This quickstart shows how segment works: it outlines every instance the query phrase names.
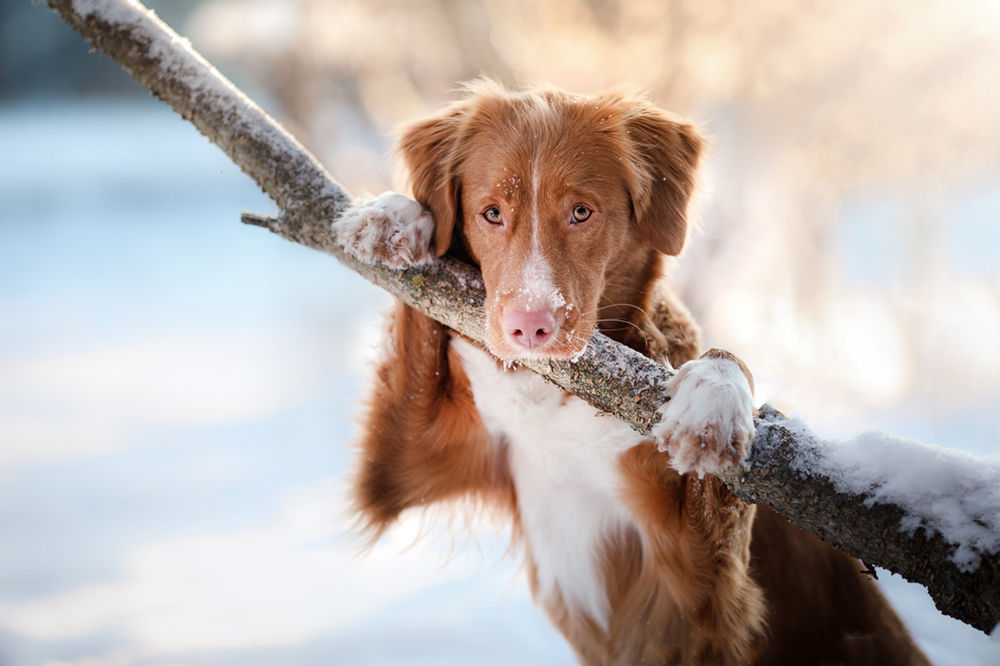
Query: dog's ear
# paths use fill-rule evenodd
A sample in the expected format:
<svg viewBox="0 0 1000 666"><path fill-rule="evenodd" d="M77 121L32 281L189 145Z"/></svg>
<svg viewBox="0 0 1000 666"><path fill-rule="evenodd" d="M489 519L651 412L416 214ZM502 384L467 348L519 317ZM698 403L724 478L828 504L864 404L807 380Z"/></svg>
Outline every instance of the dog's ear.
<svg viewBox="0 0 1000 666"><path fill-rule="evenodd" d="M461 212L459 185L457 173L457 144L465 113L463 105L459 104L450 107L440 114L414 123L404 128L397 145L397 151L408 170L412 192L415 199L430 210L435 220L435 252L439 257L449 249L457 219Z"/></svg>
<svg viewBox="0 0 1000 666"><path fill-rule="evenodd" d="M675 118L648 103L640 103L633 107L625 122L627 137L632 149L631 168L627 174L627 182L636 222L642 235L656 248L665 254L678 255L682 249L687 235L687 207L696 184L696 174L703 141L693 125Z"/></svg>

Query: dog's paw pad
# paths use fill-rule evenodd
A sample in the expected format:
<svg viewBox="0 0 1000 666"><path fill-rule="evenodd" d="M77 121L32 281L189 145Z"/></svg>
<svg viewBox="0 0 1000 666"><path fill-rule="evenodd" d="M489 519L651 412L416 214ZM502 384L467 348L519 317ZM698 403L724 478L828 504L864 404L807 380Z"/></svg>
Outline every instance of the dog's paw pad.
<svg viewBox="0 0 1000 666"><path fill-rule="evenodd" d="M749 382L737 363L727 359L703 358L685 363L667 385L672 397L662 412L662 420L652 429L659 449L669 453L672 466L680 473L693 472L700 476L740 464L748 453L754 434L752 393Z"/></svg>
<svg viewBox="0 0 1000 666"><path fill-rule="evenodd" d="M374 199L352 205L334 222L334 232L338 241L348 253L366 263L385 263L397 269L427 264L436 258L431 248L434 236L435 225L432 215L416 201L394 192L385 192Z"/></svg>

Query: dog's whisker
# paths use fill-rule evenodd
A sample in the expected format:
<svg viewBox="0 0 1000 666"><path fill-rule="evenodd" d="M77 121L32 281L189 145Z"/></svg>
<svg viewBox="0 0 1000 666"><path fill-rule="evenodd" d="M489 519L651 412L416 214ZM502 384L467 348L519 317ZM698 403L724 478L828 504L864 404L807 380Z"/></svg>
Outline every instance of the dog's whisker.
<svg viewBox="0 0 1000 666"><path fill-rule="evenodd" d="M597 319L597 325L616 323L625 325L617 328L610 328L605 330L617 331L624 330L630 327L634 328L638 332L642 333L643 329L638 325L632 321L620 319Z"/></svg>
<svg viewBox="0 0 1000 666"><path fill-rule="evenodd" d="M595 311L598 312L613 309L629 308L647 316L647 311L642 307L626 303L617 303L615 304L610 304L598 306Z"/></svg>

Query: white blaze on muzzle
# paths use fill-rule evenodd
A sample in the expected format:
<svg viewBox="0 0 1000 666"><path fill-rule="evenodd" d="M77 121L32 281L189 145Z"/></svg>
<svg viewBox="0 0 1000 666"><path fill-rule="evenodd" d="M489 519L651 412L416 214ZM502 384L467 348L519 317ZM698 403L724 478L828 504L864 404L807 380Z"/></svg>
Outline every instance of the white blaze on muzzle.
<svg viewBox="0 0 1000 666"><path fill-rule="evenodd" d="M528 311L546 310L553 313L567 303L562 293L554 283L552 267L540 252L533 250L531 255L522 267L521 276L521 286L516 289L516 297L512 306L519 306Z"/></svg>

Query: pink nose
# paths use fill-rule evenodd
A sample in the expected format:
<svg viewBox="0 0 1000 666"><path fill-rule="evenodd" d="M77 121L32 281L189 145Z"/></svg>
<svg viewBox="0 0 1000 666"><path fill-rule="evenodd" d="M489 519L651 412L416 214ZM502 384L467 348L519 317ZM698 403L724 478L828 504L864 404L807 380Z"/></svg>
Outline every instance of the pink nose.
<svg viewBox="0 0 1000 666"><path fill-rule="evenodd" d="M555 328L555 322L553 314L547 311L525 311L513 310L504 314L504 329L508 337L517 345L530 350L543 345L551 336Z"/></svg>

